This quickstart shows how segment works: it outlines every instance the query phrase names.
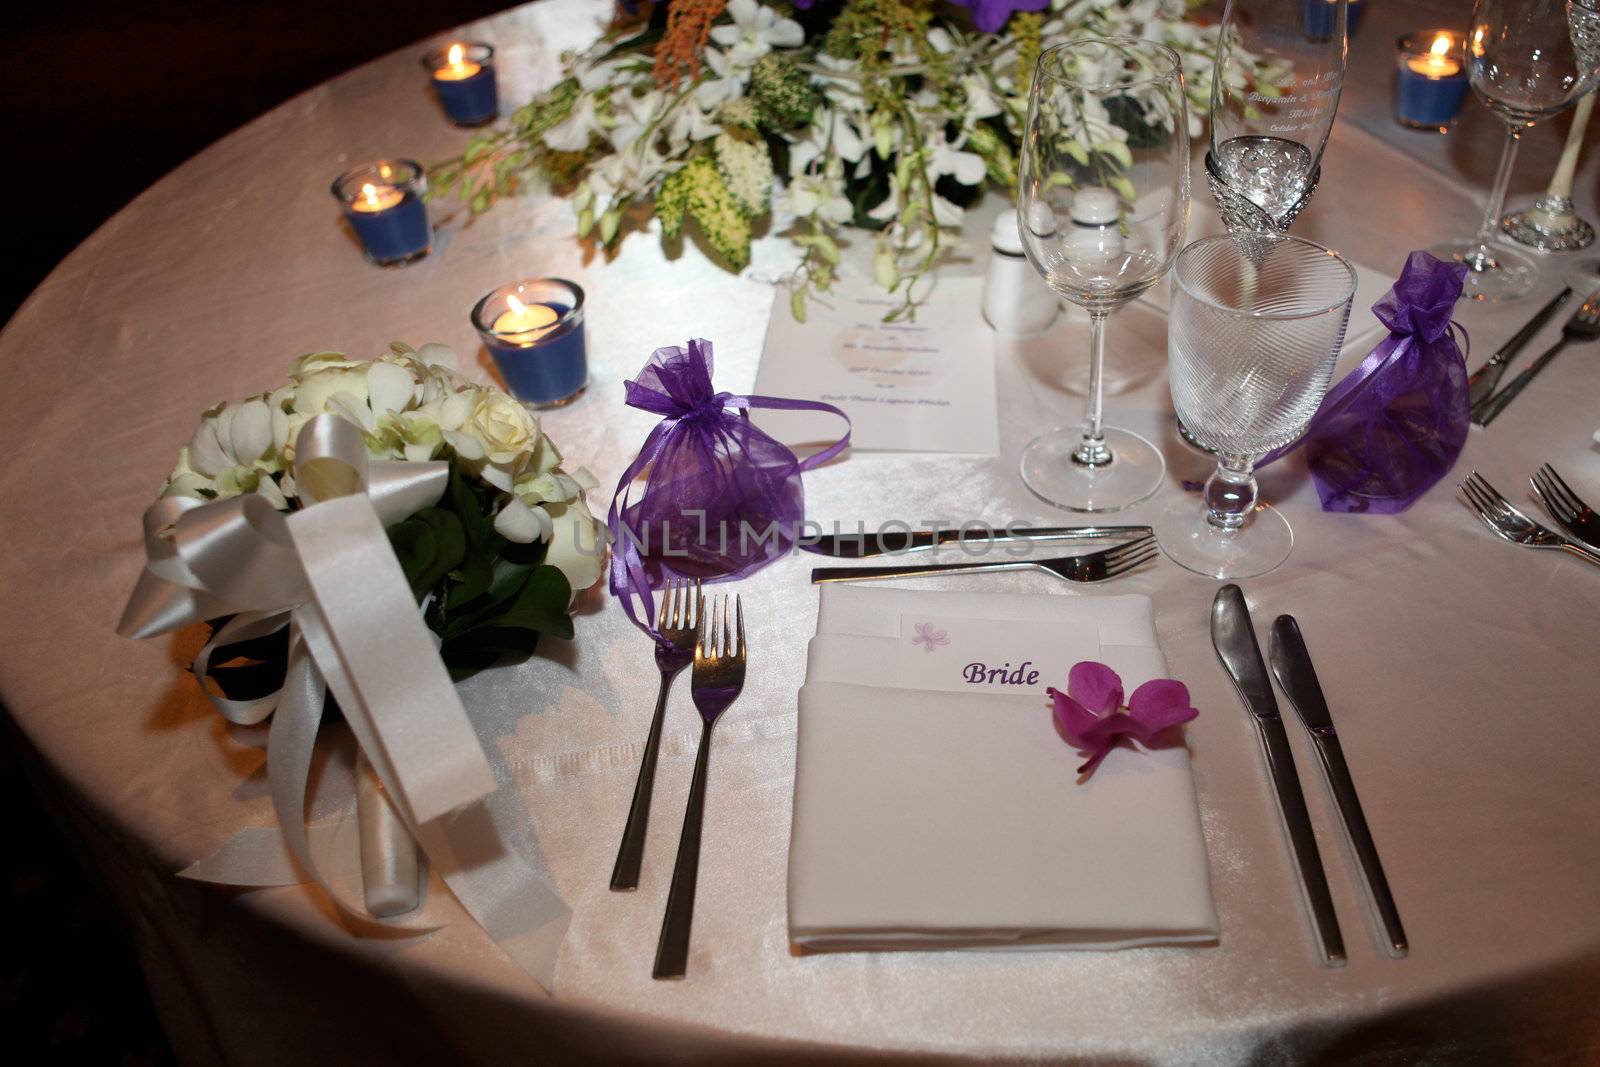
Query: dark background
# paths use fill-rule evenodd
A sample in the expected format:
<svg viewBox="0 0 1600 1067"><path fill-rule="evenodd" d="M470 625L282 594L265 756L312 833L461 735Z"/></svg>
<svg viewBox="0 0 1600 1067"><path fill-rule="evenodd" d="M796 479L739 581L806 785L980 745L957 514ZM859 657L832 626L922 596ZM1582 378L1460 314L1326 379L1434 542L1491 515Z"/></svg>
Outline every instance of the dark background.
<svg viewBox="0 0 1600 1067"><path fill-rule="evenodd" d="M129 200L201 149L267 110L342 71L456 25L514 5L510 0L161 0L0 0L0 40L5 46L4 88L0 92L0 192L7 207L0 281L0 322L5 322L61 259Z"/></svg>
<svg viewBox="0 0 1600 1067"><path fill-rule="evenodd" d="M340 72L453 26L510 6L508 0L345 0L335 3L282 0L122 0L0 0L0 33L6 67L0 103L0 200L7 208L0 250L0 322L5 322L63 257L126 203L193 154L265 111ZM15 1063L165 1064L172 1060L118 917L101 892L83 875L22 775L24 756L9 722L0 731L0 806L7 834L0 846L0 1032Z"/></svg>

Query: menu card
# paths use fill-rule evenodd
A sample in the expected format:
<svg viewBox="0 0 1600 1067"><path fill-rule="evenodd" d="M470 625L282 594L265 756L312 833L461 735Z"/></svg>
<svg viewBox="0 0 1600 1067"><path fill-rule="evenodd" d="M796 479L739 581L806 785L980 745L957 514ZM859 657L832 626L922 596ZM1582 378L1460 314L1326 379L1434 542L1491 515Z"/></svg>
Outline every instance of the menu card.
<svg viewBox="0 0 1600 1067"><path fill-rule="evenodd" d="M785 291L778 289L754 391L758 395L825 401L842 409L851 419L853 449L997 455L999 445L992 334L980 316L982 278L940 275L912 318L886 324L884 316L902 303L902 296L888 294L864 276L843 271L830 292L809 301L805 323L794 320ZM762 411L751 416L765 431L794 448L831 441L837 437L837 419L827 413Z"/></svg>

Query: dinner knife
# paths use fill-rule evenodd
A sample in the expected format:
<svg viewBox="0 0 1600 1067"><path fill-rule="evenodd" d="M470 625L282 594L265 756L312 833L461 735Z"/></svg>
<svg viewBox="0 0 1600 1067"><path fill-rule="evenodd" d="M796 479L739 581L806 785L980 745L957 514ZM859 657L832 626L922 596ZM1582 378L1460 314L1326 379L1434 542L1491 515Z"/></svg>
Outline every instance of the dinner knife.
<svg viewBox="0 0 1600 1067"><path fill-rule="evenodd" d="M1291 615L1280 615L1274 622L1269 637L1269 657L1275 677L1316 746L1325 775L1369 893L1369 900L1382 927L1390 955L1397 958L1408 954L1407 939L1335 729L1331 715L1296 620Z"/></svg>
<svg viewBox="0 0 1600 1067"><path fill-rule="evenodd" d="M802 539L800 545L827 556L854 559L966 542L1004 544L1041 540L1094 540L1148 535L1152 532L1150 526L1128 525L1106 526L1042 527L1013 526L997 529L980 526L933 530L881 530L873 534L863 530L855 533L822 535L813 541Z"/></svg>
<svg viewBox="0 0 1600 1067"><path fill-rule="evenodd" d="M1230 583L1219 590L1212 605L1211 630L1214 647L1252 713L1276 794L1280 816L1299 871L1299 878L1323 960L1329 967L1345 964L1345 951L1329 888L1285 730L1240 587Z"/></svg>
<svg viewBox="0 0 1600 1067"><path fill-rule="evenodd" d="M1572 288L1566 287L1543 307L1478 370L1468 376L1469 394L1469 406L1476 407L1484 403L1493 392L1511 361L1542 328L1573 293Z"/></svg>

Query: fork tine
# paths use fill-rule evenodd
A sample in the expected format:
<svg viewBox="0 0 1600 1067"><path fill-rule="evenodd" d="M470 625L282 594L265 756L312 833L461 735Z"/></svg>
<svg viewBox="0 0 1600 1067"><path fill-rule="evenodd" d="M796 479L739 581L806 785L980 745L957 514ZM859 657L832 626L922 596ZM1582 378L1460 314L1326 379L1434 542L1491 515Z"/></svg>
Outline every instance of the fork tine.
<svg viewBox="0 0 1600 1067"><path fill-rule="evenodd" d="M1139 551L1155 542L1152 534L1146 534L1132 541L1104 550L1101 556L1109 562L1130 553Z"/></svg>
<svg viewBox="0 0 1600 1067"><path fill-rule="evenodd" d="M1535 476L1537 478L1542 477L1547 495L1557 500L1567 511L1569 515L1575 516L1586 510L1587 506L1548 463L1541 466Z"/></svg>
<svg viewBox="0 0 1600 1067"><path fill-rule="evenodd" d="M1562 521L1570 521L1577 514L1559 494L1544 475L1542 469L1529 479L1535 496L1551 515Z"/></svg>
<svg viewBox="0 0 1600 1067"><path fill-rule="evenodd" d="M745 645L744 622L742 612L742 597L736 594L734 599L735 607L737 648L737 656L743 660L745 653Z"/></svg>
<svg viewBox="0 0 1600 1067"><path fill-rule="evenodd" d="M1145 550L1135 555L1123 557L1106 568L1105 578L1113 577L1126 572L1151 559L1159 554L1159 550L1155 545L1151 545Z"/></svg>
<svg viewBox="0 0 1600 1067"><path fill-rule="evenodd" d="M1552 466L1547 463L1541 466L1540 470L1547 474L1550 480L1574 506L1574 510L1583 510L1583 502Z"/></svg>
<svg viewBox="0 0 1600 1067"><path fill-rule="evenodd" d="M1487 520L1490 512L1494 510L1491 498L1485 493L1480 479L1474 474L1461 484L1461 489L1478 512Z"/></svg>
<svg viewBox="0 0 1600 1067"><path fill-rule="evenodd" d="M718 653L719 657L726 657L732 655L732 635L730 623L729 605L730 597L724 596L721 603L722 611L721 628L719 632L719 638Z"/></svg>
<svg viewBox="0 0 1600 1067"><path fill-rule="evenodd" d="M657 606L656 617L656 631L664 631L668 626L668 608L670 587L661 591L661 596Z"/></svg>

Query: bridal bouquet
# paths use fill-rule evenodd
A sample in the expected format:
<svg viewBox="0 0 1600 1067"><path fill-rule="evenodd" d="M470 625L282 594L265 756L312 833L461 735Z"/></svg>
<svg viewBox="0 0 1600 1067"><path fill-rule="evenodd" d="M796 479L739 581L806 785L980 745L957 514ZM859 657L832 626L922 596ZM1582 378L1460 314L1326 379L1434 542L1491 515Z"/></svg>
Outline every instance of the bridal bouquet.
<svg viewBox="0 0 1600 1067"><path fill-rule="evenodd" d="M234 726L240 739L264 743L276 827L247 827L183 872L186 877L235 885L319 884L356 933L431 930L420 909L419 850L461 904L513 959L548 986L569 912L544 872L504 841L486 802L501 787L452 681L512 654L529 654L541 634L571 638L570 600L601 574L605 541L583 498L595 481L585 470L565 471L559 451L519 402L457 375L449 348L395 346L371 362L326 352L300 357L283 388L207 411L144 519L146 562L118 629L130 637L153 637L205 620L214 630L192 665L207 699ZM307 824L307 795L315 743L332 696L362 756L351 782L367 782L366 765L382 789L358 788L334 817ZM351 899L345 887L359 874L365 899Z"/></svg>
<svg viewBox="0 0 1600 1067"><path fill-rule="evenodd" d="M752 235L774 214L801 257L787 280L794 314L803 319L807 294L830 286L846 228L876 231L875 278L886 290L903 294L902 315L915 305L915 282L934 266L967 207L990 185L1012 192L1033 67L1042 48L1081 35L1126 35L1162 41L1181 53L1187 78L1191 137L1208 112L1218 28L1188 20L1189 0L666 0L651 5L623 1L623 10L593 48L565 58L565 78L512 114L509 124L474 135L461 156L436 167L429 179L435 195L458 195L479 213L535 175L574 199L580 237L611 247L654 215L668 244L691 232L733 271L749 262ZM1088 114L1074 154L1101 174L1118 174L1128 161L1128 135L1160 136L1175 120L1159 99L1134 95L1125 104L1135 115ZM1287 67L1239 52L1225 82L1230 93L1274 96L1289 77Z"/></svg>
<svg viewBox="0 0 1600 1067"><path fill-rule="evenodd" d="M279 511L288 511L299 501L293 469L297 434L317 414L333 414L359 428L369 458L412 462L448 460L449 476L442 499L388 527L387 537L454 676L461 677L490 664L504 654L530 651L540 632L566 639L573 635L567 608L572 594L595 583L602 569L604 542L584 497L597 484L588 470L563 471L561 454L523 405L496 388L478 386L456 373L454 352L432 343L417 350L397 343L373 361L354 361L334 352L311 353L293 362L288 383L271 393L221 404L205 413L192 439L183 447L160 495L217 500L244 493L258 494ZM226 688L226 671L213 675Z"/></svg>

